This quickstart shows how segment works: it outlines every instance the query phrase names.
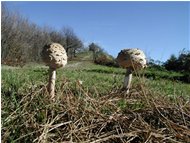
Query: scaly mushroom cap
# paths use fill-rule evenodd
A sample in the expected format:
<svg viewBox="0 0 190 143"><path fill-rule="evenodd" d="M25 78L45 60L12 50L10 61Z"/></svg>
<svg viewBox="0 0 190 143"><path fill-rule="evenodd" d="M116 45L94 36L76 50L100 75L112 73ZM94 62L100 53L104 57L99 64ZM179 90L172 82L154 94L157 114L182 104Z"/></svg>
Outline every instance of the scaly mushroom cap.
<svg viewBox="0 0 190 143"><path fill-rule="evenodd" d="M138 70L142 69L146 67L146 58L144 53L142 53L144 52L136 48L134 49L127 49L121 50L121 52L119 53L117 57L117 61L120 66L124 68L132 68L134 70Z"/></svg>
<svg viewBox="0 0 190 143"><path fill-rule="evenodd" d="M63 46L57 43L52 43L44 46L41 55L42 53L42 58L43 60L46 64L47 65L52 68L56 69L57 68L64 67L67 63L67 55L65 50Z"/></svg>

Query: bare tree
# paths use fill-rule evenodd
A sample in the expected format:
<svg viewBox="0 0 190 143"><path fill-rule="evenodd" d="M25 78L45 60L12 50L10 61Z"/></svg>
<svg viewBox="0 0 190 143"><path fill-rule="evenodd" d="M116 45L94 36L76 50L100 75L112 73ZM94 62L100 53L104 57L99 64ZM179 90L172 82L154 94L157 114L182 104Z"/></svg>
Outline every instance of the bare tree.
<svg viewBox="0 0 190 143"><path fill-rule="evenodd" d="M101 48L99 47L101 46L96 45L98 44L92 43L89 45L89 51L92 51L93 53L93 61L95 61L96 60L97 52L99 52Z"/></svg>
<svg viewBox="0 0 190 143"><path fill-rule="evenodd" d="M62 30L62 32L65 38L65 44L64 46L69 57L72 58L75 56L76 56L76 51L81 48L83 47L83 43L82 42L77 36L74 32L72 28L66 27L65 26Z"/></svg>

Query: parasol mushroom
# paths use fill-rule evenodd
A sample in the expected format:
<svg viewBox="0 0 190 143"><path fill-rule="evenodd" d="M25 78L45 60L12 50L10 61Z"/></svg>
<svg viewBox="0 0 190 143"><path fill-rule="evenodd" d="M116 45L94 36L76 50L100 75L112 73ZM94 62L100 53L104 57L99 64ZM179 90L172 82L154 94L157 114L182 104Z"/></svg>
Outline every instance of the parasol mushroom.
<svg viewBox="0 0 190 143"><path fill-rule="evenodd" d="M136 48L132 49L125 49L121 50L117 57L117 61L118 63L121 67L126 69L126 72L124 80L124 86L123 84L124 89L127 89L127 93L128 95L131 84L132 78L132 73L135 71L137 71L146 67L146 58L144 52L139 49Z"/></svg>
<svg viewBox="0 0 190 143"><path fill-rule="evenodd" d="M56 69L62 67L64 67L67 63L67 55L65 50L63 46L57 43L50 43L52 44L48 44L44 46L42 51L41 54L43 61L47 64L45 65L49 66L49 76L48 91L52 99L53 97L54 99L55 93L55 87L56 73Z"/></svg>

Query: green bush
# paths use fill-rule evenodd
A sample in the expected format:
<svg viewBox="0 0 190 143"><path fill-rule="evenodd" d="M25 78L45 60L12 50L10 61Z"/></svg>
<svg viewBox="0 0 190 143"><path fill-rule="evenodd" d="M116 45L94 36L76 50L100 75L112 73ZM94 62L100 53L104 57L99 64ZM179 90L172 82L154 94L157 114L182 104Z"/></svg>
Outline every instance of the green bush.
<svg viewBox="0 0 190 143"><path fill-rule="evenodd" d="M103 54L99 54L96 59L95 62L96 64L108 66L113 67L119 67L115 59L112 57L108 55L101 53Z"/></svg>

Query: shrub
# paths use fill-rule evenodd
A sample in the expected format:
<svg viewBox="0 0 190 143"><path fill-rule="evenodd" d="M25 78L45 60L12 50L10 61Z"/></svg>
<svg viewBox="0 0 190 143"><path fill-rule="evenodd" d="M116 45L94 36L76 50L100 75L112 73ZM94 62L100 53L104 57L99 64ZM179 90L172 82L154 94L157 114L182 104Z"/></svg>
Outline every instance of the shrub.
<svg viewBox="0 0 190 143"><path fill-rule="evenodd" d="M115 59L112 57L108 55L104 54L99 54L101 55L98 55L95 61L95 63L101 65L109 66L112 67L110 66L114 67L118 67L118 65Z"/></svg>

